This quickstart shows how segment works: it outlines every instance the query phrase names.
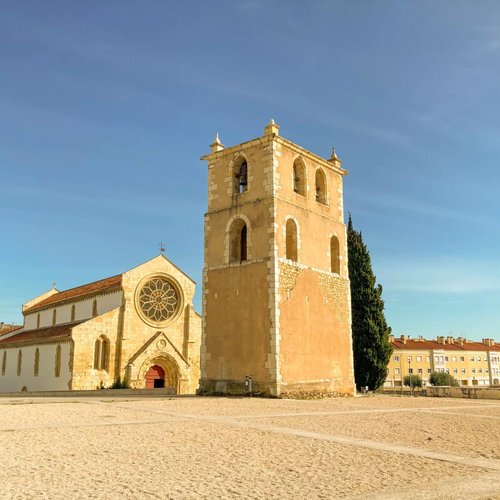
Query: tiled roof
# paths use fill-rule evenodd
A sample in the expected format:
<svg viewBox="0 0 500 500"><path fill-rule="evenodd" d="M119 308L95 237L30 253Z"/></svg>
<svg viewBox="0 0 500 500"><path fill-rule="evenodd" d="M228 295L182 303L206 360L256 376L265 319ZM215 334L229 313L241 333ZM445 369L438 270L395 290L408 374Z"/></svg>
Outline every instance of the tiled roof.
<svg viewBox="0 0 500 500"><path fill-rule="evenodd" d="M491 346L485 344L481 342L464 341L462 346L457 340L452 343L446 343L444 344L437 341L429 340L423 340L407 339L406 343L399 339L394 339L391 343L395 349L418 350L434 350L457 351L495 351L500 350L500 343L495 343Z"/></svg>
<svg viewBox="0 0 500 500"><path fill-rule="evenodd" d="M4 335L5 334L10 333L23 327L21 326L23 325L16 325L6 324L2 324L4 325L0 326L0 336Z"/></svg>
<svg viewBox="0 0 500 500"><path fill-rule="evenodd" d="M72 323L54 326L46 327L40 329L27 331L22 331L18 334L10 336L4 339L0 338L0 348L12 344L24 344L44 342L49 340L52 341L62 340L71 338L71 329L75 326L83 322L82 321Z"/></svg>
<svg viewBox="0 0 500 500"><path fill-rule="evenodd" d="M491 346L486 345L480 342L475 342L465 341L462 347L463 350L472 351L485 351L483 350L492 351L500 351L500 343L495 343Z"/></svg>
<svg viewBox="0 0 500 500"><path fill-rule="evenodd" d="M122 278L121 274L107 278L57 293L48 297L40 302L25 310L24 313L45 308L46 307L54 305L58 303L73 299L80 298L98 293L103 291L121 286Z"/></svg>

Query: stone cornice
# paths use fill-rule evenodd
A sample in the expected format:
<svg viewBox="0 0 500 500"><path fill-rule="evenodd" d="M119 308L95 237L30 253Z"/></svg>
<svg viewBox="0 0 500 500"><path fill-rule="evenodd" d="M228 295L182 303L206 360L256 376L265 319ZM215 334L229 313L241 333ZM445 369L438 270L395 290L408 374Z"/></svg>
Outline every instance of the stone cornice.
<svg viewBox="0 0 500 500"><path fill-rule="evenodd" d="M292 200L280 196L270 195L265 197L257 198L247 201L242 201L241 203L229 204L223 207L211 210L205 213L204 216L206 217L214 214L221 213L236 209L253 204L258 204L270 200L271 202L278 201L283 204L288 204L303 210L310 210L310 208L297 203ZM314 214L328 220L334 221L346 226L344 220L336 218L332 215L327 213L320 213L319 211ZM331 205L322 205L330 209Z"/></svg>
<svg viewBox="0 0 500 500"><path fill-rule="evenodd" d="M201 160L213 161L238 152L243 152L247 149L253 146L276 142L285 146L296 152L302 156L314 161L324 167L341 175L347 175L348 171L342 168L336 166L331 162L288 140L276 134L269 134L234 146L225 148L221 150L210 153L201 157Z"/></svg>

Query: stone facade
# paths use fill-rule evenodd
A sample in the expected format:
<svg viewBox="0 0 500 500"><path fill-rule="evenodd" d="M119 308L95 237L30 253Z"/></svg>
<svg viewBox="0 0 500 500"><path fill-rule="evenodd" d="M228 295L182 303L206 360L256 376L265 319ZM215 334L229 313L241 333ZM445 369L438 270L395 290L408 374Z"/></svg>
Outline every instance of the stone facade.
<svg viewBox="0 0 500 500"><path fill-rule="evenodd" d="M342 178L346 173L335 153L328 161L279 136L279 127L271 121L262 137L225 149L217 137L210 154L203 157L208 163L208 210L205 216L205 237L203 283L203 319L200 392L213 393L245 392L245 378L251 376L254 391L274 396L289 392L336 392L350 394L354 392L353 366L350 324L350 307L345 226L343 222Z"/></svg>
<svg viewBox="0 0 500 500"><path fill-rule="evenodd" d="M164 256L161 255L120 275L62 292L54 289L30 301L23 306L24 327L0 338L0 361L2 368L0 375L0 392L56 390L88 390L110 386L117 380L127 380L132 388L145 388L149 372L154 366L156 375L149 382L167 387L175 393L195 393L200 375L199 360L201 329L201 317L192 309L195 283ZM171 295L170 311L161 317L163 296L162 285ZM152 293L152 298L143 294L145 288ZM54 367L54 363L59 365L58 371ZM158 374L164 373L163 381Z"/></svg>

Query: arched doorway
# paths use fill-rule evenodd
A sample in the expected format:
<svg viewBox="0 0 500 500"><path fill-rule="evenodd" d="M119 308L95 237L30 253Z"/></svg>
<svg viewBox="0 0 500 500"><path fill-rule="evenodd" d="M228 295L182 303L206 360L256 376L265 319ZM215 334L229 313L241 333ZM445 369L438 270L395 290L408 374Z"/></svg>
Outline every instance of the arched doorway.
<svg viewBox="0 0 500 500"><path fill-rule="evenodd" d="M148 363L150 367L144 372L145 388L167 388L172 389L175 394L178 392L179 386L179 369L177 363L169 356L160 356L152 359Z"/></svg>
<svg viewBox="0 0 500 500"><path fill-rule="evenodd" d="M165 388L165 371L161 367L157 365L152 365L149 369L145 376L145 387L149 389L154 388Z"/></svg>

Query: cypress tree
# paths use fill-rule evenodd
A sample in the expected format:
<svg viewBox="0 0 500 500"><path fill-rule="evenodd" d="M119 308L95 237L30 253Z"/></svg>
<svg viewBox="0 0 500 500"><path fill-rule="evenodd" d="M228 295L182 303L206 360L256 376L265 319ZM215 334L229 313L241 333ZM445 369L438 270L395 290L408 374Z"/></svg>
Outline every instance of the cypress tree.
<svg viewBox="0 0 500 500"><path fill-rule="evenodd" d="M384 303L382 299L382 286L376 283L376 278L372 270L370 254L363 241L361 232L354 230L352 223L351 215L349 214L347 234L348 252L348 266L351 290L352 328L355 382L357 387L368 386L370 390L375 390L384 383L388 371L387 367L393 348L389 341L389 336L391 329L387 325L384 314Z"/></svg>

